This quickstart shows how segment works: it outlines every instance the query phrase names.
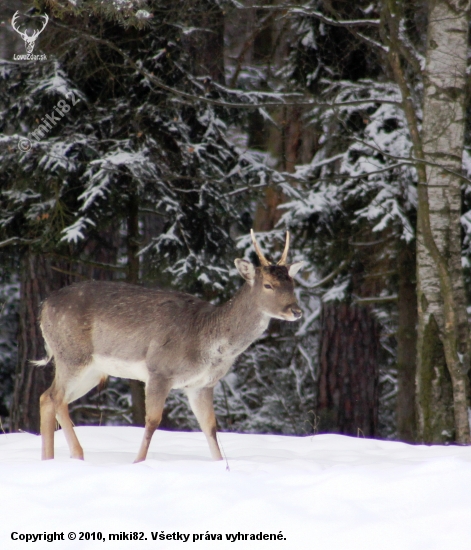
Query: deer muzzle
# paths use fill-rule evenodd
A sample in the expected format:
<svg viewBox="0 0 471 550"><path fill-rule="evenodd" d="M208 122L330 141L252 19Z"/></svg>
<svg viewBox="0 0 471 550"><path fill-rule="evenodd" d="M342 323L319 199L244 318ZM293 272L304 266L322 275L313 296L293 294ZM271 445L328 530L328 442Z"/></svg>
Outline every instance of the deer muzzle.
<svg viewBox="0 0 471 550"><path fill-rule="evenodd" d="M302 317L302 310L296 305L292 306L291 307L291 311L296 320Z"/></svg>
<svg viewBox="0 0 471 550"><path fill-rule="evenodd" d="M285 307L283 311L283 318L288 321L294 321L300 319L302 316L302 311L298 305L297 304L296 302Z"/></svg>

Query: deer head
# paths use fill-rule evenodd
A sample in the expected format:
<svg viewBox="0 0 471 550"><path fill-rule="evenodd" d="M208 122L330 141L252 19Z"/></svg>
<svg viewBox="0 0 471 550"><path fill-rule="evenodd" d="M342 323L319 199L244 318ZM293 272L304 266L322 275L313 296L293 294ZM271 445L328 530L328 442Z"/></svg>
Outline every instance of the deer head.
<svg viewBox="0 0 471 550"><path fill-rule="evenodd" d="M290 239L289 232L286 233L286 240L284 250L281 258L275 266L265 258L255 238L253 230L251 230L252 241L261 265L257 268L248 260L236 259L235 264L241 275L254 290L253 296L261 310L271 317L294 322L302 316L302 312L297 302L294 292L293 278L302 267L305 262L299 262L289 265L286 262L289 249L289 243Z"/></svg>
<svg viewBox="0 0 471 550"><path fill-rule="evenodd" d="M30 54L34 51L35 42L40 33L43 31L47 24L49 19L47 14L38 17L44 20L41 29L33 31L33 35L29 36L26 29L24 33L17 28L17 22L20 12L16 11L12 19L12 26L15 31L22 37L25 42L25 47L28 54Z"/></svg>

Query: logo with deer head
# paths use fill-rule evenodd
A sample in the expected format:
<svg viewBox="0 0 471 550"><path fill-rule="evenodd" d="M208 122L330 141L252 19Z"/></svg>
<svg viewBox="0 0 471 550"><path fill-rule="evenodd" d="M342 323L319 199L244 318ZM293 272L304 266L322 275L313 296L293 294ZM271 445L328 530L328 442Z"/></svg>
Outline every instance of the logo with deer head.
<svg viewBox="0 0 471 550"><path fill-rule="evenodd" d="M43 22L42 27L38 30L34 30L30 36L26 28L24 32L19 29L18 26L19 11L16 11L13 16L11 24L13 28L23 39L25 43L26 52L29 54L32 54L35 45L35 41L46 26L49 20L48 14L37 16L44 21Z"/></svg>

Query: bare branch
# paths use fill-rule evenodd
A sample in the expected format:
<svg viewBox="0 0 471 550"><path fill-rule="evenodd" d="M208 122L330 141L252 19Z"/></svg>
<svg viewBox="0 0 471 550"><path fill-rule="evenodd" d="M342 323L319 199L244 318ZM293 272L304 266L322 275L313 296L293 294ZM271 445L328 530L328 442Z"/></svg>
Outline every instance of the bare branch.
<svg viewBox="0 0 471 550"><path fill-rule="evenodd" d="M260 92L244 92L242 96L247 98L247 103L232 102L214 99L205 96L201 96L182 91L165 84L152 74L137 64L130 56L114 43L108 40L97 37L59 23L54 22L54 25L69 32L73 32L80 36L89 40L108 47L121 55L126 63L134 70L143 76L151 83L157 87L172 94L188 100L192 102L197 101L221 107L230 108L257 109L261 107L275 107L286 106L331 108L347 106L364 105L368 105L374 103L381 103L395 105L400 105L398 101L378 99L369 99L341 102L343 103L336 103L328 101L322 101L302 100L306 97L301 94L289 93L282 96L291 98L299 97L299 101L284 101L279 94ZM212 82L213 87L229 94L234 94L241 95L241 91L231 89ZM278 98L278 101L271 101L274 97ZM266 101L261 102L257 100L262 99L264 97Z"/></svg>
<svg viewBox="0 0 471 550"><path fill-rule="evenodd" d="M77 263L81 265L86 265L97 268L107 270L126 272L127 266L121 266L88 260L81 259L76 257L71 257L65 256L51 251L50 255L63 260L70 263Z"/></svg>
<svg viewBox="0 0 471 550"><path fill-rule="evenodd" d="M401 163L389 168L385 168L385 171L400 165L410 165L416 168L419 164L426 166L426 165L435 167L445 172L455 176L466 182L471 184L471 179L460 173L448 168L444 165L413 156L407 157L403 157L385 152L384 150L354 136L351 136L352 139L380 153L390 159L402 161ZM419 181L418 185L424 185L428 188L429 184L425 181ZM433 185L433 187L447 187L447 183L442 185ZM362 177L369 174L365 174L357 177ZM357 176L351 178L356 178Z"/></svg>
<svg viewBox="0 0 471 550"><path fill-rule="evenodd" d="M359 304L363 304L386 303L394 302L398 300L398 296L396 295L392 295L388 296L379 296L373 297L355 298L355 302Z"/></svg>
<svg viewBox="0 0 471 550"><path fill-rule="evenodd" d="M59 268L55 266L51 266L51 269L57 272L74 277L77 277L84 280L88 279L89 278L85 276L76 272L73 272Z"/></svg>
<svg viewBox="0 0 471 550"><path fill-rule="evenodd" d="M32 244L38 242L38 239L25 239L18 237L12 237L10 238L5 240L1 242L0 243L0 248L16 244Z"/></svg>
<svg viewBox="0 0 471 550"><path fill-rule="evenodd" d="M297 277L296 282L301 286L306 289L312 290L322 286L333 279L349 262L345 259L337 268L328 275L319 281L318 281L312 285L307 284L301 277Z"/></svg>
<svg viewBox="0 0 471 550"><path fill-rule="evenodd" d="M362 27L366 26L373 27L379 27L380 23L380 19L368 19L346 20L340 20L331 18L326 16L322 13L317 11L299 7L299 5L280 4L276 6L258 5L240 7L241 10L247 10L289 12L289 14L300 15L317 19L324 23L335 26L344 27Z"/></svg>

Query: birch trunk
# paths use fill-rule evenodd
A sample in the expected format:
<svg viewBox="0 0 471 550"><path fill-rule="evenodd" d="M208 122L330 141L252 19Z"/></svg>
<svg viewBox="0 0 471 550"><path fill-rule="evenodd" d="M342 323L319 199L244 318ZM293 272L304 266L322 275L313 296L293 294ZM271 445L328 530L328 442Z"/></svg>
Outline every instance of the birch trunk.
<svg viewBox="0 0 471 550"><path fill-rule="evenodd" d="M465 79L468 43L469 3L461 0L430 0L426 62L424 76L423 123L421 135L421 152L415 146L415 155L428 162L418 168L419 176L418 233L417 243L418 313L418 346L417 385L418 429L419 440L427 442L441 442L453 440L463 443L470 442L468 415L468 329L461 261L461 236L460 217L461 213L460 176L463 149L465 120L464 104L465 96Z"/></svg>

